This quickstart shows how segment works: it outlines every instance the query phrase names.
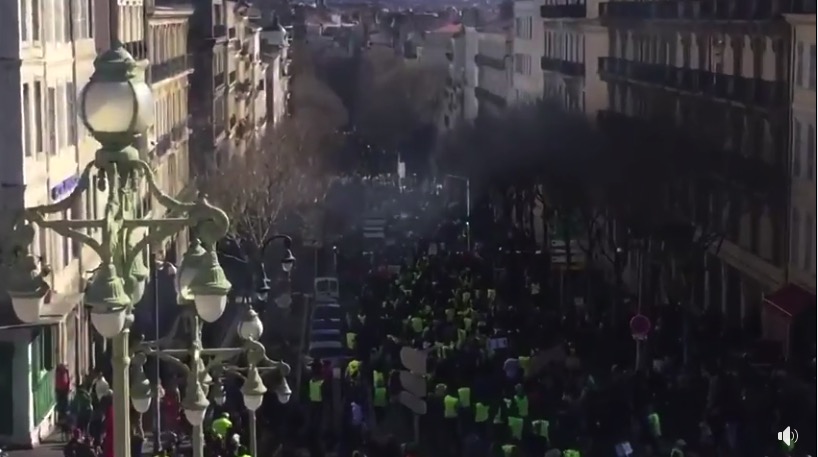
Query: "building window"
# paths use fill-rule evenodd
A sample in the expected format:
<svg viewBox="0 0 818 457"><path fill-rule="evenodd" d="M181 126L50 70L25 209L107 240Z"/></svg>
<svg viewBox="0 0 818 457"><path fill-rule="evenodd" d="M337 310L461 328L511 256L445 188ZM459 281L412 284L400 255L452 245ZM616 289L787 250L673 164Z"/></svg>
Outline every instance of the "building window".
<svg viewBox="0 0 818 457"><path fill-rule="evenodd" d="M811 271L813 262L813 241L815 238L815 234L813 230L813 218L810 212L806 212L804 215L804 250L803 269L807 271Z"/></svg>
<svg viewBox="0 0 818 457"><path fill-rule="evenodd" d="M26 42L29 40L28 25L28 0L19 0L20 4L20 38L21 42Z"/></svg>
<svg viewBox="0 0 818 457"><path fill-rule="evenodd" d="M27 83L22 86L22 108L23 117L22 121L23 125L23 140L24 152L26 157L31 157L33 153L31 133L31 102L30 85Z"/></svg>
<svg viewBox="0 0 818 457"><path fill-rule="evenodd" d="M803 87L804 63L804 46L803 42L798 42L796 46L795 59L796 59L795 82L797 87Z"/></svg>
<svg viewBox="0 0 818 457"><path fill-rule="evenodd" d="M35 135L34 149L35 153L39 153L43 152L44 135L43 122L43 104L42 83L39 81L34 81L34 125L38 126L35 130Z"/></svg>
<svg viewBox="0 0 818 457"><path fill-rule="evenodd" d="M817 57L816 54L817 50L816 45L810 45L809 64L809 87L812 91L816 89L816 61Z"/></svg>
<svg viewBox="0 0 818 457"><path fill-rule="evenodd" d="M811 123L808 127L808 132L806 156L806 176L809 181L814 180L815 168L815 127Z"/></svg>
<svg viewBox="0 0 818 457"><path fill-rule="evenodd" d="M56 93L57 101L57 124L58 139L57 144L61 150L69 145L69 141L67 133L69 120L66 111L66 90L64 85L58 85Z"/></svg>
<svg viewBox="0 0 818 457"><path fill-rule="evenodd" d="M57 153L58 145L57 128L58 122L56 109L57 101L56 88L51 87L47 89L47 98L46 102L47 110L47 129L49 137L48 147L48 151L51 155L55 155Z"/></svg>
<svg viewBox="0 0 818 457"><path fill-rule="evenodd" d="M31 28L31 35L33 41L40 41L40 0L31 0L31 13L32 17ZM29 0L22 0L26 2Z"/></svg>
<svg viewBox="0 0 818 457"><path fill-rule="evenodd" d="M73 82L67 82L65 89L65 94L67 110L67 116L68 138L69 143L73 144L78 141L78 113L76 107L76 90Z"/></svg>
<svg viewBox="0 0 818 457"><path fill-rule="evenodd" d="M801 152L802 146L801 142L802 132L802 123L798 120L794 120L793 127L793 146L792 157L793 155L792 174L793 177L799 177L801 172Z"/></svg>
<svg viewBox="0 0 818 457"><path fill-rule="evenodd" d="M63 0L63 9L64 13L63 20L63 34L65 42L71 42L72 39L79 38L78 34L79 34L78 30L73 25L72 21L76 21L76 7L72 11L72 6L75 0Z"/></svg>
<svg viewBox="0 0 818 457"><path fill-rule="evenodd" d="M84 18L87 31L86 36L91 39L94 35L93 17L94 11L94 6L93 4L94 0L86 0L88 1L83 3L85 9L83 18Z"/></svg>

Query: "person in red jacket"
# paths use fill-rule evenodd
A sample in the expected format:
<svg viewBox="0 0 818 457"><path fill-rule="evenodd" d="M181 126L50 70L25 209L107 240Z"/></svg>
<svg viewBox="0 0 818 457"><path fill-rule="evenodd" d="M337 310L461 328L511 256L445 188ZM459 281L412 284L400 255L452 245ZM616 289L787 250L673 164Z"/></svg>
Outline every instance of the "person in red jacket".
<svg viewBox="0 0 818 457"><path fill-rule="evenodd" d="M66 419L66 416L68 412L70 392L71 392L71 384L70 373L67 367L64 363L60 363L56 368L55 373L55 389L57 413L57 419L59 424L63 425Z"/></svg>

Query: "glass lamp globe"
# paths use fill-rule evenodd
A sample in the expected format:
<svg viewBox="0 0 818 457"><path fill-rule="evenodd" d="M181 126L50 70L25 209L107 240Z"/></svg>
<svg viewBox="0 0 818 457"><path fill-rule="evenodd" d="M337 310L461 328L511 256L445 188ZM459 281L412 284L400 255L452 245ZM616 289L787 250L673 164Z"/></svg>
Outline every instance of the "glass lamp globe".
<svg viewBox="0 0 818 457"><path fill-rule="evenodd" d="M107 339L113 338L119 335L123 330L125 326L127 318L127 309L123 307L118 309L101 311L92 308L91 315L91 321L94 327L100 335Z"/></svg>
<svg viewBox="0 0 818 457"><path fill-rule="evenodd" d="M124 48L119 47L110 50L97 57L94 63L95 71L83 92L81 99L81 106L84 122L93 134L114 134L142 132L153 123L154 113L154 103L152 93L144 78L144 71Z"/></svg>
<svg viewBox="0 0 818 457"><path fill-rule="evenodd" d="M206 409L190 408L185 408L184 410L185 416L188 422L194 427L201 426L204 421L206 413Z"/></svg>
<svg viewBox="0 0 818 457"><path fill-rule="evenodd" d="M151 404L151 396L140 396L132 395L131 399L133 407L138 413L143 414L149 411Z"/></svg>
<svg viewBox="0 0 818 457"><path fill-rule="evenodd" d="M286 380L284 378L275 391L277 398L280 403L285 404L289 402L292 396L292 392Z"/></svg>
<svg viewBox="0 0 818 457"><path fill-rule="evenodd" d="M282 270L285 272L289 272L292 270L296 260L291 250L288 249L284 257L282 258L281 263Z"/></svg>
<svg viewBox="0 0 818 457"><path fill-rule="evenodd" d="M250 394L244 393L243 396L244 404L247 409L251 411L255 411L259 409L263 402L263 395L255 394Z"/></svg>
<svg viewBox="0 0 818 457"><path fill-rule="evenodd" d="M197 313L203 320L209 323L215 322L221 317L225 310L227 302L227 295L207 295L195 295L194 300Z"/></svg>
<svg viewBox="0 0 818 457"><path fill-rule="evenodd" d="M263 333L264 327L262 322L257 313L253 309L248 309L246 314L242 320L238 325L238 334L243 340L252 341L258 341Z"/></svg>
<svg viewBox="0 0 818 457"><path fill-rule="evenodd" d="M11 297L12 306L16 316L22 323L33 323L38 321L43 307L45 303L45 297L29 296L12 296Z"/></svg>

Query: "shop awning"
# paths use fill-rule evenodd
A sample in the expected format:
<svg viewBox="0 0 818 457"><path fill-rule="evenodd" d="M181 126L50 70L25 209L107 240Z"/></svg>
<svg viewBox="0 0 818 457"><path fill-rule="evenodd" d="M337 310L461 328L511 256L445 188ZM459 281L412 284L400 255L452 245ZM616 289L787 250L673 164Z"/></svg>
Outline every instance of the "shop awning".
<svg viewBox="0 0 818 457"><path fill-rule="evenodd" d="M775 292L765 297L765 303L790 318L795 317L807 310L816 306L816 295L795 284L788 284Z"/></svg>

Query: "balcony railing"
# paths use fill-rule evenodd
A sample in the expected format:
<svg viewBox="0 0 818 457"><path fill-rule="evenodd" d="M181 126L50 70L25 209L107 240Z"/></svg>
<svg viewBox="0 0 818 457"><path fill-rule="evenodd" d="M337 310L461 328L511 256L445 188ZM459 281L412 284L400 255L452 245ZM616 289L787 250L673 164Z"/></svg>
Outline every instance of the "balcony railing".
<svg viewBox="0 0 818 457"><path fill-rule="evenodd" d="M783 14L815 14L817 3L813 0L661 0L643 1L629 0L603 2L599 4L599 14L602 19L675 20L747 21L773 20Z"/></svg>
<svg viewBox="0 0 818 457"><path fill-rule="evenodd" d="M223 37L226 35L226 26L222 24L217 24L213 26L213 36L218 38Z"/></svg>
<svg viewBox="0 0 818 457"><path fill-rule="evenodd" d="M181 55L157 64L152 64L149 71L149 83L155 83L191 71L193 68L193 64L192 55Z"/></svg>
<svg viewBox="0 0 818 457"><path fill-rule="evenodd" d="M586 3L575 3L560 5L546 5L540 6L541 17L549 19L562 18L582 18L586 17Z"/></svg>
<svg viewBox="0 0 818 457"><path fill-rule="evenodd" d="M479 100L484 100L494 104L500 107L507 107L507 100L503 97L499 95L493 93L488 90L481 87L475 87L475 97Z"/></svg>
<svg viewBox="0 0 818 457"><path fill-rule="evenodd" d="M505 63L505 59L501 59L487 56L482 54L475 54L475 63L479 66L485 66L493 68L499 70L505 70L506 67Z"/></svg>
<svg viewBox="0 0 818 457"><path fill-rule="evenodd" d="M235 39L237 35L237 32L235 27L230 27L228 30L228 38L231 39Z"/></svg>
<svg viewBox="0 0 818 457"><path fill-rule="evenodd" d="M624 79L642 83L658 85L684 92L700 94L712 98L765 108L773 108L787 104L786 83L781 81L768 81L757 78L750 78L685 68L678 68L667 65L645 63L610 57L600 57L598 63L598 72L603 80Z"/></svg>
<svg viewBox="0 0 818 457"><path fill-rule="evenodd" d="M585 76L585 64L582 62L574 62L561 59L546 57L541 57L541 70L548 71L557 72L564 75L579 77Z"/></svg>
<svg viewBox="0 0 818 457"><path fill-rule="evenodd" d="M228 77L228 83L229 85L233 85L236 81L236 70L232 70L234 71L230 71Z"/></svg>
<svg viewBox="0 0 818 457"><path fill-rule="evenodd" d="M220 73L215 75L214 78L214 87L218 88L219 87L225 84L225 74L226 73L222 72Z"/></svg>

